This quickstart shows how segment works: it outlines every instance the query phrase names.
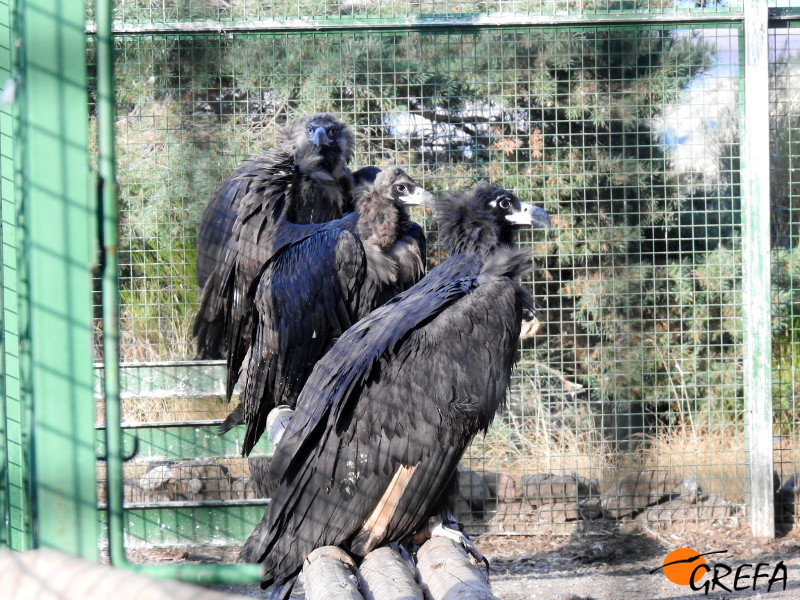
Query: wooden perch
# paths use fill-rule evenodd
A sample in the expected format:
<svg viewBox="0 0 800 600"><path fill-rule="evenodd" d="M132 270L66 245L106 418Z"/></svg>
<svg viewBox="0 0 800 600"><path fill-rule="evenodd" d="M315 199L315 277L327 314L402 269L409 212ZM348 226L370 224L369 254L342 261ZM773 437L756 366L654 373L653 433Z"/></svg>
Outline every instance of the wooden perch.
<svg viewBox="0 0 800 600"><path fill-rule="evenodd" d="M403 559L399 552L390 547L386 546L377 548L365 557L358 573L362 593L365 600L423 600L423 592L415 578L415 569Z"/></svg>
<svg viewBox="0 0 800 600"><path fill-rule="evenodd" d="M471 561L469 556L459 544L448 538L436 536L428 540L419 550L417 554L418 562L417 567L419 571L426 600L498 600L491 592L485 571Z"/></svg>
<svg viewBox="0 0 800 600"><path fill-rule="evenodd" d="M303 578L306 600L364 600L359 591L356 573L356 565L348 554L340 548L332 546L325 546L312 551L304 562L303 571Z"/></svg>

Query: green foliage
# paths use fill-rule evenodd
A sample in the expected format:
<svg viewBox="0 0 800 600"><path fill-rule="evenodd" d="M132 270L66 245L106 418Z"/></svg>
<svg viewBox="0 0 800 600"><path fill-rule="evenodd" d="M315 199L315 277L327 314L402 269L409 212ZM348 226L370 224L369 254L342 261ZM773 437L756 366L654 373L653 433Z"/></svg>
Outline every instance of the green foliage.
<svg viewBox="0 0 800 600"><path fill-rule="evenodd" d="M395 0L380 2L357 0L272 0L266 3L253 0L135 0L115 3L114 19L130 22L156 22L218 20L222 21L311 18L320 19L347 17L407 18L412 21L419 16L472 15L476 13L547 14L601 14L634 12L648 14L674 10L674 0L516 0L512 3L505 0L448 0L445 4L438 0ZM690 9L697 10L704 5L717 6L720 0L699 1ZM87 18L92 16L94 1L87 2Z"/></svg>
<svg viewBox="0 0 800 600"><path fill-rule="evenodd" d="M331 109L353 124L359 141L353 166L402 164L432 192L469 187L482 177L514 190L525 200L541 204L553 215L554 227L548 237L529 232L520 239L534 251L539 268L532 283L542 327L523 347L522 364L542 363L583 384L592 403L606 414L647 414L650 421L708 426L741 418L741 330L738 214L734 181L690 194L652 130L653 119L679 100L688 84L711 65L713 52L703 41L675 35L660 26L487 31L335 33L306 35L158 36L117 39L118 154L125 247L123 314L130 342L127 358L185 358L193 355L189 332L197 295L194 280L194 230L212 189L244 158L272 142L278 127L302 113Z"/></svg>
<svg viewBox="0 0 800 600"><path fill-rule="evenodd" d="M790 249L774 249L772 257L772 287L773 353L773 404L777 429L781 432L787 434L791 433L797 420L800 416L800 409L795 400L800 394L800 309L800 248L795 247Z"/></svg>

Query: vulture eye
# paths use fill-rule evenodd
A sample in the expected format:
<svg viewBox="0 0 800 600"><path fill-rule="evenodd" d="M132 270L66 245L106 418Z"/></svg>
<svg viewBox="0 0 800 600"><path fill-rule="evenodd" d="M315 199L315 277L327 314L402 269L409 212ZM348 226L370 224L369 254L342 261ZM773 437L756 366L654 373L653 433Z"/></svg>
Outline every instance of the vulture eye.
<svg viewBox="0 0 800 600"><path fill-rule="evenodd" d="M405 184L397 184L395 187L396 191L402 194L403 192L404 194L407 190L407 188Z"/></svg>
<svg viewBox="0 0 800 600"><path fill-rule="evenodd" d="M502 209L507 210L511 207L511 203L510 202L507 198L504 198L499 201L499 205Z"/></svg>
<svg viewBox="0 0 800 600"><path fill-rule="evenodd" d="M309 124L307 128L308 133L313 134L313 133L315 129L313 125L311 124Z"/></svg>
<svg viewBox="0 0 800 600"><path fill-rule="evenodd" d="M335 127L330 127L327 131L327 135L332 139L336 138L339 132L338 128L334 126Z"/></svg>

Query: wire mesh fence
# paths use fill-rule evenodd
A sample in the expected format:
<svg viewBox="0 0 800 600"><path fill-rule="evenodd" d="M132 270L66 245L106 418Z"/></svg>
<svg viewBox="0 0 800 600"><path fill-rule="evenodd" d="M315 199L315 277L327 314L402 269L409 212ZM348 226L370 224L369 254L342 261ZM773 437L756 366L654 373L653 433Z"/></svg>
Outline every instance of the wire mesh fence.
<svg viewBox="0 0 800 600"><path fill-rule="evenodd" d="M798 106L797 102L798 64L797 46L800 32L795 26L771 29L770 42L771 69L770 73L771 129L771 180L773 291L773 369L774 457L781 487L776 496L776 517L779 530L790 530L796 520L795 501L797 453L797 384L796 373L797 333L797 245L798 237L797 192L798 177L797 172Z"/></svg>
<svg viewBox="0 0 800 600"><path fill-rule="evenodd" d="M487 434L475 441L463 464L458 515L472 532L565 533L628 519L657 528L715 522L734 524L747 513L741 268L740 139L742 84L740 26L724 22L709 24L651 24L434 30L392 29L325 32L143 33L115 38L117 142L121 219L121 351L131 377L124 380L123 421L133 425L126 500L144 522L165 523L164 503L254 499L246 462L237 458L237 430L221 442L208 420L223 418L229 409L217 387L182 396L169 389L197 386L197 369L219 369L207 377L222 378L221 364L197 367L191 330L199 293L195 277L195 235L204 207L215 187L245 159L273 143L279 128L303 114L331 110L354 127L357 144L351 167L401 165L432 193L469 188L483 178L547 209L554 223L550 233L522 232L517 243L533 253L536 271L525 283L536 298L536 317L525 323L508 402ZM783 480L794 470L793 214L790 175L787 190L773 189L775 201L775 287L779 344L776 423ZM221 7L205 3L171 8L167 4L117 7L118 19L129 21L294 17L317 11L319 2ZM773 32L773 108L779 169L792 174L792 29ZM326 4L330 15L404 16L411 10L405 2ZM588 14L583 4L488 2L485 10L548 15L560 9ZM412 214L429 236L429 268L442 258L431 213L416 208ZM473 3L414 3L413 13L466 13ZM149 544L168 543L162 528L132 525L130 535ZM660 15L688 9L682 3L648 3L631 7ZM188 422L193 423L157 440L143 425ZM172 385L152 386L153 370L185 368ZM186 527L181 543L206 543L206 529ZM234 518L245 523L260 510L245 502ZM613 13L620 3L596 4L590 13ZM703 10L725 12L736 5L715 2ZM157 520L139 504L159 503Z"/></svg>
<svg viewBox="0 0 800 600"><path fill-rule="evenodd" d="M509 20L522 17L584 16L600 18L613 15L648 15L657 17L703 13L725 15L742 8L739 0L722 0L714 2L676 2L672 0L637 0L626 2L603 0L588 2L577 0L499 0L480 2L460 0L324 0L283 0L267 3L244 0L231 2L199 0L142 1L116 4L113 15L116 21L128 23L170 24L177 29L186 23L206 21L235 23L243 21L277 21L273 26L287 20L309 18L319 21L349 18L379 24L387 20L407 21L411 22L441 17L473 17L478 15ZM92 12L91 2L88 11Z"/></svg>

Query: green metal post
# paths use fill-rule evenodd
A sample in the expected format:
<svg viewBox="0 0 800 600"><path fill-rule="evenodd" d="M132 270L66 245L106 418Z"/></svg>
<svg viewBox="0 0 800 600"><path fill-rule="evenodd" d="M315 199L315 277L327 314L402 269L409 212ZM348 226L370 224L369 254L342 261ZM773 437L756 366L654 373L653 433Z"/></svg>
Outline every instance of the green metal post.
<svg viewBox="0 0 800 600"><path fill-rule="evenodd" d="M62 550L95 561L97 557L97 538L92 339L91 269L96 245L94 219L94 187L90 185L88 149L86 41L84 31L85 3L79 0L18 0L19 55L16 106L20 123L21 195L19 210L21 285L20 333L22 398L31 412L30 433L31 479L35 524L35 546Z"/></svg>
<svg viewBox="0 0 800 600"><path fill-rule="evenodd" d="M6 315L4 294L5 268L3 247L0 242L0 516L3 520L0 526L0 547L11 548L11 523L8 436L8 422L6 414L6 333ZM8 109L5 105L10 103L0 100L0 227L4 228L3 214L14 205L6 206L6 200L14 188L12 179L6 179L10 169L13 174L13 160L6 161L2 153L9 150L11 144L4 144L3 136L10 141L10 135L6 134L7 127L12 126ZM4 87L4 82L9 82L11 77L11 8L5 0L0 0L0 86ZM3 229L0 239L5 239L5 233Z"/></svg>
<svg viewBox="0 0 800 600"><path fill-rule="evenodd" d="M104 364L104 394L106 409L106 437L108 496L109 555L114 566L145 572L152 576L199 582L237 583L258 581L261 576L261 567L257 565L163 565L143 566L130 563L125 556L122 459L122 431L120 427L119 302L117 202L114 134L113 51L111 7L111 0L98 0L96 7L97 89L98 140L102 211L103 271L102 275Z"/></svg>
<svg viewBox="0 0 800 600"><path fill-rule="evenodd" d="M0 0L0 82L5 94L0 105L0 184L2 225L2 285L3 305L2 309L3 361L3 404L5 412L2 423L4 437L5 463L4 483L7 487L4 503L5 517L7 521L7 537L5 541L11 549L28 550L33 544L29 478L29 464L27 446L23 440L27 431L28 408L23 402L20 383L19 288L17 208L20 191L19 145L17 139L18 120L13 94L17 77L15 42L18 36L14 18L14 2Z"/></svg>
<svg viewBox="0 0 800 600"><path fill-rule="evenodd" d="M751 531L756 538L771 538L775 536L773 481L773 433L772 406L770 270L769 121L767 6L763 0L744 0L744 32L745 84L744 133L742 147L743 215L743 294L746 338L744 367L747 426Z"/></svg>

